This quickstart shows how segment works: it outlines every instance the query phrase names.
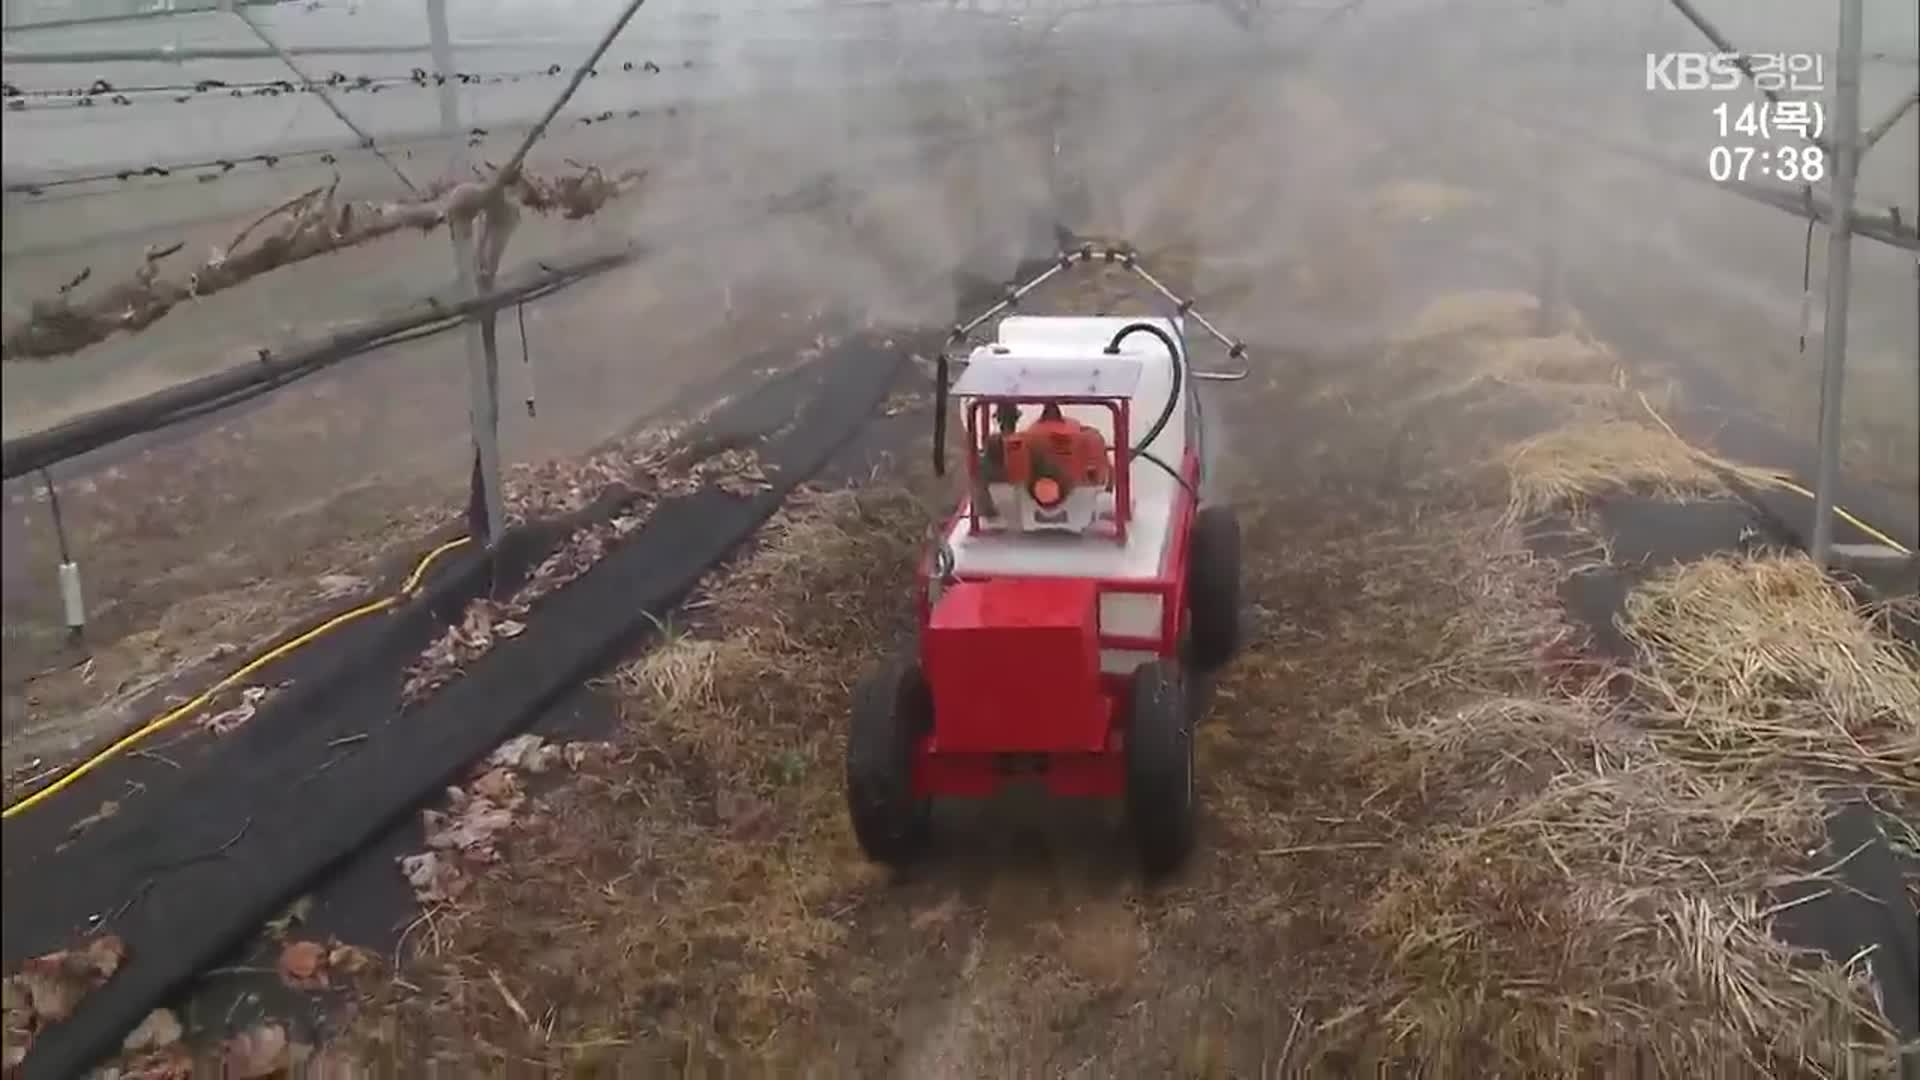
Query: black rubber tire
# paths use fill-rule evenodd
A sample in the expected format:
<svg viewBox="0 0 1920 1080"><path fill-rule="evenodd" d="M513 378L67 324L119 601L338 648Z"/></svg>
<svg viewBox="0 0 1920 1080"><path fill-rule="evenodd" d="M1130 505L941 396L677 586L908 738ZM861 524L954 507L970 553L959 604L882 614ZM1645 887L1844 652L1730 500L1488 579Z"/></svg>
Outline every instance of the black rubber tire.
<svg viewBox="0 0 1920 1080"><path fill-rule="evenodd" d="M1191 661L1198 670L1211 671L1225 665L1237 652L1241 643L1241 538L1237 517L1230 507L1218 506L1202 508L1194 519L1188 548L1188 577L1189 649Z"/></svg>
<svg viewBox="0 0 1920 1080"><path fill-rule="evenodd" d="M1183 674L1175 661L1160 659L1140 665L1132 676L1129 694L1126 737L1126 812L1129 829L1144 869L1150 874L1163 874L1178 868L1190 853L1194 842L1197 798L1194 783L1193 727Z"/></svg>
<svg viewBox="0 0 1920 1080"><path fill-rule="evenodd" d="M907 863L923 849L929 832L931 800L915 798L912 787L912 756L921 738L932 729L932 696L918 663L895 660L863 680L854 691L846 761L846 791L849 812L857 840L869 859L892 867Z"/></svg>

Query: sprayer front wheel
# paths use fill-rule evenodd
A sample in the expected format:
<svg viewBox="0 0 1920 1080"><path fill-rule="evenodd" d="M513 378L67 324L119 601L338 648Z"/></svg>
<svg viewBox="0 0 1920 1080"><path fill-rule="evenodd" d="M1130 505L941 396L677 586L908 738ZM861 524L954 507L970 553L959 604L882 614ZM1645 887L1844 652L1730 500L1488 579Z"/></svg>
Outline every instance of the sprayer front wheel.
<svg viewBox="0 0 1920 1080"><path fill-rule="evenodd" d="M1195 517L1189 541L1187 585L1191 659L1197 670L1211 671L1227 663L1239 649L1241 633L1240 619L1241 539L1237 517L1229 506L1214 506L1201 509Z"/></svg>
<svg viewBox="0 0 1920 1080"><path fill-rule="evenodd" d="M929 832L931 800L915 797L912 778L913 753L932 726L932 694L917 663L897 660L865 679L854 691L846 761L846 794L852 824L861 849L875 862L897 866L910 860L923 848Z"/></svg>

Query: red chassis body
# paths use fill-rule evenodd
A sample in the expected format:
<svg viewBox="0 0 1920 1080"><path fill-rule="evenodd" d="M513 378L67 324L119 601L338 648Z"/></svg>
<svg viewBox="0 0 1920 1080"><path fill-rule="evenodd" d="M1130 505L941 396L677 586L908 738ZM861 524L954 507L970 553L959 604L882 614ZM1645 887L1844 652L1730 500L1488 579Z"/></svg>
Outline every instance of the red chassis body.
<svg viewBox="0 0 1920 1080"><path fill-rule="evenodd" d="M1151 578L1122 579L1000 574L989 577L959 573L945 581L937 601L929 602L935 565L931 549L922 559L915 576L921 662L933 697L933 725L913 752L912 781L914 797L988 797L1013 780L1039 780L1053 796L1118 797L1126 793L1125 715L1132 673L1103 673L1099 651L1112 648L1176 658L1186 629L1188 552L1201 464L1190 442L1179 466L1184 482L1174 493L1158 573ZM1105 633L1100 625L1100 597L1116 593L1150 594L1160 599L1159 632L1151 637ZM1123 402L1117 426L1115 488L1125 494L1129 467ZM1115 535L1087 536L1083 543L1125 543L1127 512L1117 507ZM963 519L980 528L969 497L946 523L946 531ZM971 476L979 435L970 408L968 429L976 448L968 456Z"/></svg>

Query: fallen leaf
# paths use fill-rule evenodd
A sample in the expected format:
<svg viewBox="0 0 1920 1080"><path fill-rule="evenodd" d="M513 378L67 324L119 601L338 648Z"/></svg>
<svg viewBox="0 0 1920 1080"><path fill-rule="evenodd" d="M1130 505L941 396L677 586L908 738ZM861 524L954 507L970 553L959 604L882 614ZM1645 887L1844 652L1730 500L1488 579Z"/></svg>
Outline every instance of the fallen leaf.
<svg viewBox="0 0 1920 1080"><path fill-rule="evenodd" d="M532 757L545 745L541 736L529 733L516 736L503 743L490 754L487 760L490 765L508 768L527 768Z"/></svg>
<svg viewBox="0 0 1920 1080"><path fill-rule="evenodd" d="M489 771L473 782L472 787L473 794L486 799L503 808L511 809L518 805L524 798L517 775L508 769L500 768Z"/></svg>
<svg viewBox="0 0 1920 1080"><path fill-rule="evenodd" d="M327 1045L317 1049L305 1063L301 1073L303 1080L357 1080L361 1078L376 1075L375 1071L356 1058L351 1051L335 1045Z"/></svg>
<svg viewBox="0 0 1920 1080"><path fill-rule="evenodd" d="M500 622L495 628L495 632L498 637L504 639L516 637L526 629L525 624L511 619Z"/></svg>
<svg viewBox="0 0 1920 1080"><path fill-rule="evenodd" d="M277 1024L261 1024L228 1040L225 1047L223 1076L229 1080L259 1080L291 1067L290 1047L285 1029Z"/></svg>
<svg viewBox="0 0 1920 1080"><path fill-rule="evenodd" d="M564 748L564 759L569 769L577 771L585 767L605 764L611 758L613 749L612 744L604 741L580 741L567 744Z"/></svg>
<svg viewBox="0 0 1920 1080"><path fill-rule="evenodd" d="M69 835L76 835L100 822L114 817L120 811L120 803L116 800L107 800L102 802L95 812L76 821L69 829Z"/></svg>
<svg viewBox="0 0 1920 1080"><path fill-rule="evenodd" d="M123 1063L120 1075L121 1080L193 1080L195 1065L191 1052L182 1044L177 1042L169 1046L137 1055Z"/></svg>
<svg viewBox="0 0 1920 1080"><path fill-rule="evenodd" d="M27 960L9 992L10 1008L24 992L28 1010L42 1023L63 1021L71 1016L78 1003L92 990L103 984L117 972L126 957L125 945L116 935L103 935L92 940L82 949L57 951Z"/></svg>
<svg viewBox="0 0 1920 1080"><path fill-rule="evenodd" d="M0 1010L9 1015L19 1011L30 1009L30 994L19 976L9 976L0 981Z"/></svg>
<svg viewBox="0 0 1920 1080"><path fill-rule="evenodd" d="M102 982L114 975L125 960L127 948L117 935L108 934L93 939L84 951L86 972Z"/></svg>
<svg viewBox="0 0 1920 1080"><path fill-rule="evenodd" d="M86 987L57 970L26 970L19 977L23 982L28 995L32 1014L40 1024L61 1022L69 1018L86 991Z"/></svg>
<svg viewBox="0 0 1920 1080"><path fill-rule="evenodd" d="M458 814L449 815L435 811L423 811L429 847L442 850L456 850L490 861L493 835L514 823L511 812L496 806L486 799L474 796Z"/></svg>
<svg viewBox="0 0 1920 1080"><path fill-rule="evenodd" d="M400 857L399 861L403 875L411 886L417 889L426 888L434 881L438 867L438 856L432 853L421 853Z"/></svg>
<svg viewBox="0 0 1920 1080"><path fill-rule="evenodd" d="M309 895L300 897L291 904L278 916L266 924L266 929L273 937L284 937L294 925L305 923L309 917L313 903L313 898Z"/></svg>
<svg viewBox="0 0 1920 1080"><path fill-rule="evenodd" d="M123 1040L123 1049L129 1052L138 1053L161 1049L178 1043L184 1034L181 1023L170 1009L156 1008Z"/></svg>
<svg viewBox="0 0 1920 1080"><path fill-rule="evenodd" d="M356 946L337 944L327 953L327 966L350 977L371 969L377 960L370 951Z"/></svg>
<svg viewBox="0 0 1920 1080"><path fill-rule="evenodd" d="M251 703L244 702L239 705L203 719L201 726L206 730L216 735L224 735L242 726L254 717L257 708Z"/></svg>
<svg viewBox="0 0 1920 1080"><path fill-rule="evenodd" d="M328 985L325 973L327 954L325 947L319 943L311 941L296 941L283 946L278 965L281 982L294 989L309 990L325 989Z"/></svg>
<svg viewBox="0 0 1920 1080"><path fill-rule="evenodd" d="M203 728L217 735L226 734L250 721L257 713L259 707L269 695L271 688L264 686L252 686L242 689L240 702L233 707L203 719L200 723Z"/></svg>
<svg viewBox="0 0 1920 1080"><path fill-rule="evenodd" d="M528 761L526 767L528 772L535 774L541 774L546 772L564 759L563 748L555 745L544 745Z"/></svg>
<svg viewBox="0 0 1920 1080"><path fill-rule="evenodd" d="M936 905L916 913L911 920L911 928L916 931L924 931L932 928L944 926L952 920L958 910L960 900L956 894Z"/></svg>
<svg viewBox="0 0 1920 1080"><path fill-rule="evenodd" d="M368 583L366 578L345 573L322 575L315 580L319 588L319 599L328 600L364 592Z"/></svg>
<svg viewBox="0 0 1920 1080"><path fill-rule="evenodd" d="M414 891L417 900L423 904L455 900L467 889L468 881L451 862L434 852L427 852L402 857L398 860L403 874Z"/></svg>

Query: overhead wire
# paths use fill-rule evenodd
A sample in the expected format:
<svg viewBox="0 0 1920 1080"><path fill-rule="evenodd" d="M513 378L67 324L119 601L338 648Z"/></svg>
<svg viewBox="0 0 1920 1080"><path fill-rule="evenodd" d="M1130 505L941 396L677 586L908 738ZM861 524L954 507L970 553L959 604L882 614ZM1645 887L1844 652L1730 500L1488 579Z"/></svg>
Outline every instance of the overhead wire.
<svg viewBox="0 0 1920 1080"><path fill-rule="evenodd" d="M328 92L313 80L279 41L249 15L244 7L235 7L234 13L264 44L275 52L281 61L300 81L303 88L317 97L334 116L360 140L360 147L373 155L386 165L409 191L418 194L420 189L409 176L386 152L369 133L347 114Z"/></svg>
<svg viewBox="0 0 1920 1080"><path fill-rule="evenodd" d="M38 199L50 190L90 185L113 181L123 183L152 179L168 179L177 173L194 173L196 182L213 182L241 168L276 168L282 163L312 159L330 166L354 154L367 152L365 146L338 146L177 161L155 162L137 166L126 166L40 180L10 182L3 187L6 192ZM578 126L652 118L661 113L671 117L702 105L680 102L659 106L584 111L555 118ZM435 145L447 138L435 130L382 141L387 148ZM473 127L464 135L470 147L493 132L493 128ZM1028 73L1026 69L1003 69L994 71L994 82ZM933 80L925 85L940 85L949 80ZM715 107L726 108L730 103L721 101ZM521 125L507 124L506 131Z"/></svg>
<svg viewBox="0 0 1920 1080"><path fill-rule="evenodd" d="M20 111L54 107L69 108L97 106L95 98L107 97L116 105L151 104L164 97L168 103L191 103L240 97L290 95L331 88L343 93L370 92L408 84L421 88L439 85L449 79L463 85L503 85L560 76L562 65L552 64L542 68L508 71L457 72L445 78L416 67L405 73L373 74L348 74L335 69L306 87L288 79L199 79L189 82L121 86L104 79L95 79L83 87L49 88L24 88L9 82L0 87L0 97L7 99L9 110ZM657 75L670 70L652 59L622 61L621 74ZM691 59L672 64L671 70L692 70L700 65Z"/></svg>

